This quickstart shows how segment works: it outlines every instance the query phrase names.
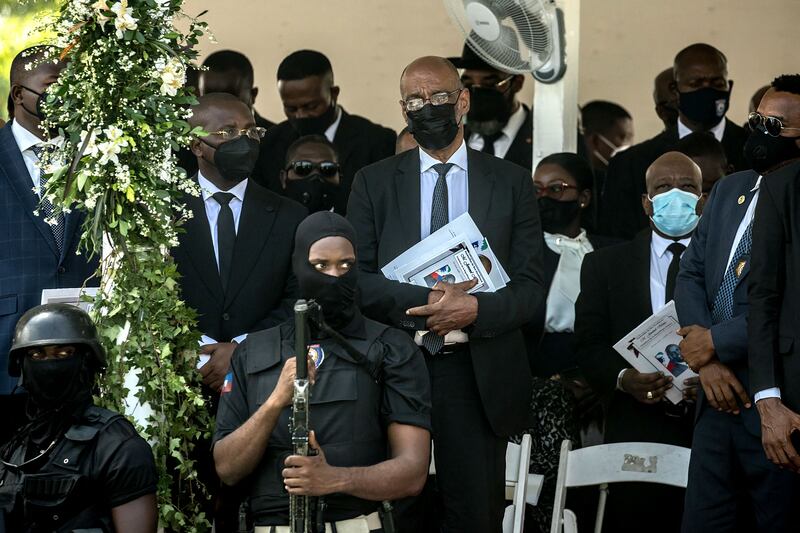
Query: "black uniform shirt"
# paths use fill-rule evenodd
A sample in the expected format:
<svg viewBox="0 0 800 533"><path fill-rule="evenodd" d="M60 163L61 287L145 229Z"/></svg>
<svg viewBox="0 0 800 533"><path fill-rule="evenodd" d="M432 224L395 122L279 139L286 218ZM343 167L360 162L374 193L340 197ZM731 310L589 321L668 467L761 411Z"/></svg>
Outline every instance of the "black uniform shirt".
<svg viewBox="0 0 800 533"><path fill-rule="evenodd" d="M330 465L344 467L374 465L388 459L387 426L392 423L412 425L430 430L430 384L424 360L418 348L406 334L359 316L341 333L374 364L380 364L381 384L376 383L366 368L358 364L331 339L312 339L312 346L317 342L323 355L310 396L310 425ZM294 356L294 324L286 323L278 327L252 334L238 347L232 361L232 369L224 385L217 417L214 443L241 426L273 392L285 360ZM244 483L249 483L251 512L257 525L279 525L288 523L289 500L281 475L285 459L292 451L289 428L291 407L283 410L271 435L262 462ZM341 520L373 512L378 504L347 495L333 494L325 497L326 506L325 521Z"/></svg>

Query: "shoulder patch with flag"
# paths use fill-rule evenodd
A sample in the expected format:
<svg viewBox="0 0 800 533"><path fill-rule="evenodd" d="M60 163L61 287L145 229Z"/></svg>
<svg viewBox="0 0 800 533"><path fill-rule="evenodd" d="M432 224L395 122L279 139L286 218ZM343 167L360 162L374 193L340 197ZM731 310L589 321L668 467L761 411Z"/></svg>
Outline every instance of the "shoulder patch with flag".
<svg viewBox="0 0 800 533"><path fill-rule="evenodd" d="M221 388L221 394L229 393L232 391L233 383L233 373L229 371L226 375Z"/></svg>

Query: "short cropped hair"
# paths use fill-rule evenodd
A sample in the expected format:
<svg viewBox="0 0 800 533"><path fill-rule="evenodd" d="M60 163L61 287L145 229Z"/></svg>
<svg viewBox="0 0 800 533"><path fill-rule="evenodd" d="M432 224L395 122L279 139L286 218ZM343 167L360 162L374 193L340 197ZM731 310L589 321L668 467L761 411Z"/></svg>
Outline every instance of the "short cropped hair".
<svg viewBox="0 0 800 533"><path fill-rule="evenodd" d="M287 150L285 164L287 165L293 161L296 153L301 147L311 144L327 146L333 154L337 162L338 160L338 153L336 147L323 135L315 134L301 137L292 143Z"/></svg>
<svg viewBox="0 0 800 533"><path fill-rule="evenodd" d="M722 168L727 167L727 157L723 145L716 139L712 133L705 131L693 132L679 140L674 146L674 150L679 152L693 159L697 157L712 157L720 161Z"/></svg>
<svg viewBox="0 0 800 533"><path fill-rule="evenodd" d="M771 86L773 88L777 91L783 92L787 92L800 95L800 74L785 74L777 77L772 81Z"/></svg>
<svg viewBox="0 0 800 533"><path fill-rule="evenodd" d="M285 81L299 80L314 76L323 76L328 75L333 76L332 66L328 58L323 54L317 51L309 50L299 50L287 56L280 64L277 71L277 79Z"/></svg>
<svg viewBox="0 0 800 533"><path fill-rule="evenodd" d="M16 55L12 61L10 71L9 78L10 84L21 84L31 74L32 70L25 69L27 64L32 63L35 65L46 57L48 53L54 50L51 46L37 45L23 50Z"/></svg>
<svg viewBox="0 0 800 533"><path fill-rule="evenodd" d="M222 73L233 72L239 74L244 81L248 86L252 86L254 79L254 70L252 65L248 58L243 54L239 52L231 50L224 50L215 52L208 56L202 64L212 72Z"/></svg>
<svg viewBox="0 0 800 533"><path fill-rule="evenodd" d="M619 105L610 101L598 100L586 103L581 109L581 123L585 134L599 133L604 134L608 132L618 121L632 118L629 112Z"/></svg>

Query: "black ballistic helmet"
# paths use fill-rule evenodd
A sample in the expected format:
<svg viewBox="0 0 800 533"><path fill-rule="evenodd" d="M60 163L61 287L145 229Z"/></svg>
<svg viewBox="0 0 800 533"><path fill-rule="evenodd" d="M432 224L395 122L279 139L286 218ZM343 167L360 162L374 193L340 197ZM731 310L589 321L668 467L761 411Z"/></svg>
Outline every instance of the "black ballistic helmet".
<svg viewBox="0 0 800 533"><path fill-rule="evenodd" d="M82 345L88 348L87 355L91 368L98 370L106 366L106 354L99 341L96 328L88 314L76 306L60 303L37 306L26 312L17 323L8 361L8 372L10 376L17 377L21 374L22 359L29 348L50 345Z"/></svg>

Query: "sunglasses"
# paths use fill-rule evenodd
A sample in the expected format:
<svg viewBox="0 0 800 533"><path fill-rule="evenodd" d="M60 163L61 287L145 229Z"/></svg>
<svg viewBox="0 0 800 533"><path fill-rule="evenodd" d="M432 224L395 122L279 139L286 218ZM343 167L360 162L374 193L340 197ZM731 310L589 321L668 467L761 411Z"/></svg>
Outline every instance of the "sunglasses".
<svg viewBox="0 0 800 533"><path fill-rule="evenodd" d="M800 128L796 127L785 127L779 118L761 115L759 112L751 112L748 117L748 122L751 129L763 131L774 137L778 137L783 130L795 130L800 131Z"/></svg>
<svg viewBox="0 0 800 533"><path fill-rule="evenodd" d="M286 167L286 171L293 171L298 176L302 178L308 177L316 169L318 170L320 175L325 178L333 178L339 173L340 167L338 163L330 161L324 161L317 163L306 160L299 160L291 163Z"/></svg>

